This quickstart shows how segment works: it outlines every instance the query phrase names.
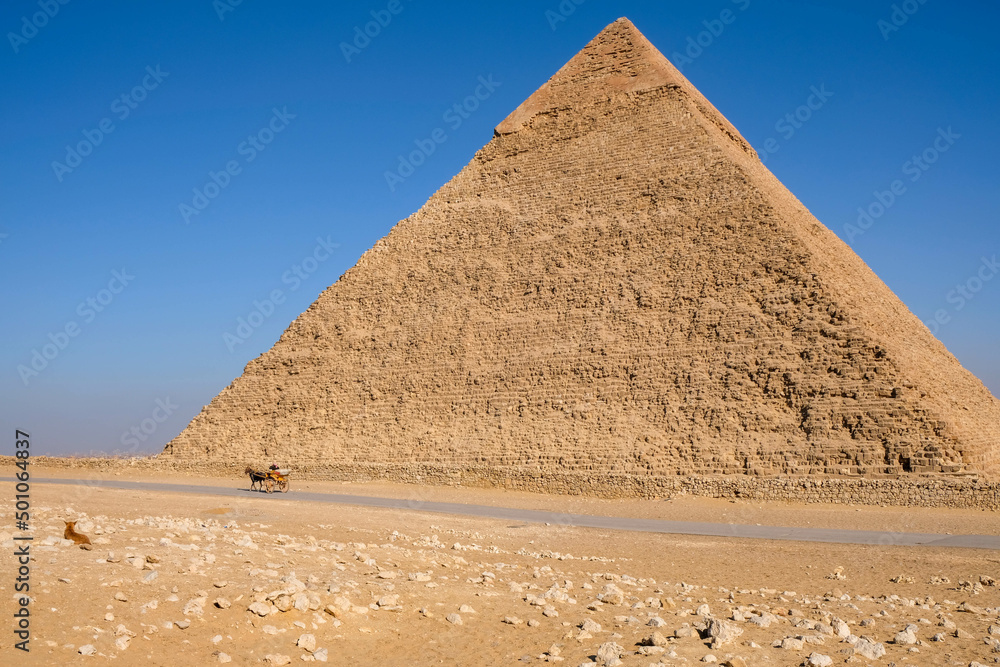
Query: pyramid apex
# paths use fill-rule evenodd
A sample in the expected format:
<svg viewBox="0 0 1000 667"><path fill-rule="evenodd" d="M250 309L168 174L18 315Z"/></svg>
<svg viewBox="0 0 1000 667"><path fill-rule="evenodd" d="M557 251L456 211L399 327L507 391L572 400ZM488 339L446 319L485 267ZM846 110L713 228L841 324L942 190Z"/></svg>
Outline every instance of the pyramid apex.
<svg viewBox="0 0 1000 667"><path fill-rule="evenodd" d="M734 127L641 32L627 17L621 17L609 24L547 81L495 128L496 136L517 132L526 126L538 115L558 109L580 109L618 95L632 94L663 87L678 89L693 102L698 112L713 125L721 129L748 153L755 155L754 151Z"/></svg>

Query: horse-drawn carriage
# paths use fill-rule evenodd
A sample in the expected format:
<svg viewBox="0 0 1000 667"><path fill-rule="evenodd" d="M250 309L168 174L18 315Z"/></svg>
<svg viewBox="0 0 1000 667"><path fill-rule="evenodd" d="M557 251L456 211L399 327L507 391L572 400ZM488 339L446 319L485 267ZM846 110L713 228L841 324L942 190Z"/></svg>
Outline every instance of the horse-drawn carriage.
<svg viewBox="0 0 1000 667"><path fill-rule="evenodd" d="M289 489L289 469L280 469L273 466L268 471L258 471L247 465L245 472L250 478L251 482L250 490L265 491L272 494L275 488L284 493L287 493Z"/></svg>

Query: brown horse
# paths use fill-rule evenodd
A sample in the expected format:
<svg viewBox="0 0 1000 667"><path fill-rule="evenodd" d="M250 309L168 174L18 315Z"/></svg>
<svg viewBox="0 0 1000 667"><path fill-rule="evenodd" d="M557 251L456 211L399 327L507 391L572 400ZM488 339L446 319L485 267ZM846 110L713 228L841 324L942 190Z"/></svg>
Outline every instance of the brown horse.
<svg viewBox="0 0 1000 667"><path fill-rule="evenodd" d="M268 474L264 472L256 471L248 465L245 470L245 474L249 475L251 482L250 490L253 491L256 484L258 490L262 490L264 482L267 478Z"/></svg>

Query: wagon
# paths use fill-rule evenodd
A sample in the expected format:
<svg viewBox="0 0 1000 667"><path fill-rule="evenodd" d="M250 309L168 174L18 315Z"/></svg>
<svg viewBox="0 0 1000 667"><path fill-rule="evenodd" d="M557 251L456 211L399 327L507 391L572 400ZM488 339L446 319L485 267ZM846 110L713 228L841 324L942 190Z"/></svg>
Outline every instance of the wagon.
<svg viewBox="0 0 1000 667"><path fill-rule="evenodd" d="M251 485L250 490L262 490L272 494L276 486L279 491L284 493L288 492L290 486L289 481L289 476L290 470L286 469L282 469L263 471L258 471L248 466L244 472L251 478Z"/></svg>
<svg viewBox="0 0 1000 667"><path fill-rule="evenodd" d="M286 469L268 471L264 484L265 492L272 493L276 487L280 492L287 493L289 489L289 471Z"/></svg>

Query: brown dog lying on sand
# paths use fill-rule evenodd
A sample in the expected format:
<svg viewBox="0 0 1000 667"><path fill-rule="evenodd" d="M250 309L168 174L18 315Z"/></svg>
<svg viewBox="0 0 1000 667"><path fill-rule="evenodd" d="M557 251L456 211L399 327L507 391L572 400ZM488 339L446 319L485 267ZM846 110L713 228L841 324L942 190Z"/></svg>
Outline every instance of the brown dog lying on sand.
<svg viewBox="0 0 1000 667"><path fill-rule="evenodd" d="M76 520L72 522L64 522L66 526L64 533L64 539L71 540L76 544L80 545L81 548L87 550L91 550L92 546L89 537L84 534L75 531Z"/></svg>

